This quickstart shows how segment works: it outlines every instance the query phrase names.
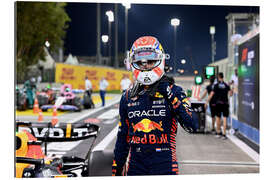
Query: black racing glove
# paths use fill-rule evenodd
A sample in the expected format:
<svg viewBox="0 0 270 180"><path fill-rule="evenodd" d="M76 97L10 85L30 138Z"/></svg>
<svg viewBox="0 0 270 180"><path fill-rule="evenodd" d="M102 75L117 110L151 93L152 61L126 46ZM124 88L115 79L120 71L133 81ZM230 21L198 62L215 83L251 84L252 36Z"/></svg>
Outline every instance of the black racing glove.
<svg viewBox="0 0 270 180"><path fill-rule="evenodd" d="M168 102L172 102L174 97L174 93L173 95L171 88L172 85L168 82L161 82L158 84L158 88L157 91L166 99L170 101Z"/></svg>

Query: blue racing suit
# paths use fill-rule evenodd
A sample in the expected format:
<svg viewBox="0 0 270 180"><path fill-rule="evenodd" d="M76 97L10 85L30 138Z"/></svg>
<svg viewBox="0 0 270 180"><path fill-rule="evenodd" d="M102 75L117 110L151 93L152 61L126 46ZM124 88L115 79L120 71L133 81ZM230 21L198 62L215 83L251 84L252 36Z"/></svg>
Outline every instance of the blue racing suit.
<svg viewBox="0 0 270 180"><path fill-rule="evenodd" d="M119 128L114 153L114 158L112 168L112 175L124 175L127 169L127 175L174 175L179 173L176 152L177 121L186 130L190 132L195 132L198 127L198 122L197 118L194 118L195 114L192 110L184 92L181 87L165 82L161 82L153 96L150 96L148 90L142 89L135 98L130 96L130 90L126 91L122 96L120 103L120 117ZM125 165L128 157L129 161L126 169Z"/></svg>

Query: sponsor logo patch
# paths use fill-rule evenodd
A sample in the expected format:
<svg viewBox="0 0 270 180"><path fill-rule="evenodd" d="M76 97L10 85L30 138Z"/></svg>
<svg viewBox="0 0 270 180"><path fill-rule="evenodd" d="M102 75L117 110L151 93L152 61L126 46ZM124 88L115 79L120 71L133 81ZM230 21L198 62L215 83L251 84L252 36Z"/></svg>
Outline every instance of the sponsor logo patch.
<svg viewBox="0 0 270 180"><path fill-rule="evenodd" d="M158 136L154 134L144 134L144 136L143 137L133 136L131 139L131 143L134 144L164 144L168 143L168 139L167 134L161 134L161 136ZM162 149L161 150L162 152Z"/></svg>
<svg viewBox="0 0 270 180"><path fill-rule="evenodd" d="M167 106L163 105L153 105L152 108L165 108Z"/></svg>
<svg viewBox="0 0 270 180"><path fill-rule="evenodd" d="M150 109L152 110L150 110L144 111L146 110L140 111L131 111L128 113L128 117L131 118L139 117L148 116L148 117L155 116L153 117L164 116L162 117L166 116L166 111L165 109L161 110L157 111L159 110Z"/></svg>
<svg viewBox="0 0 270 180"><path fill-rule="evenodd" d="M140 105L140 103L138 102L131 102L133 103L128 103L128 107L131 107Z"/></svg>
<svg viewBox="0 0 270 180"><path fill-rule="evenodd" d="M159 131L163 131L162 125L162 121L161 121L158 123L155 122L145 118L145 119L142 120L136 124L135 125L132 123L133 130L134 132L138 131L142 131L146 133L148 133L152 131L153 130L158 129Z"/></svg>
<svg viewBox="0 0 270 180"><path fill-rule="evenodd" d="M153 104L156 105L164 104L165 103L165 99L161 99L163 100L157 100L153 101Z"/></svg>
<svg viewBox="0 0 270 180"><path fill-rule="evenodd" d="M155 97L159 98L163 98L163 94L162 96L159 92L156 92Z"/></svg>

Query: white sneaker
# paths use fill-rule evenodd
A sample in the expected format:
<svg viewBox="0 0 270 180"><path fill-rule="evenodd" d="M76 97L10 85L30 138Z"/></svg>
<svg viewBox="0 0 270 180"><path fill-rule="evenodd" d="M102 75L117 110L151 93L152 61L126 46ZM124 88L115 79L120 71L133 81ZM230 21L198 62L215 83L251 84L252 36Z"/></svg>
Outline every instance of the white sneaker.
<svg viewBox="0 0 270 180"><path fill-rule="evenodd" d="M228 139L226 135L222 135L221 139L224 140Z"/></svg>
<svg viewBox="0 0 270 180"><path fill-rule="evenodd" d="M216 133L215 137L220 138L222 135L222 133Z"/></svg>

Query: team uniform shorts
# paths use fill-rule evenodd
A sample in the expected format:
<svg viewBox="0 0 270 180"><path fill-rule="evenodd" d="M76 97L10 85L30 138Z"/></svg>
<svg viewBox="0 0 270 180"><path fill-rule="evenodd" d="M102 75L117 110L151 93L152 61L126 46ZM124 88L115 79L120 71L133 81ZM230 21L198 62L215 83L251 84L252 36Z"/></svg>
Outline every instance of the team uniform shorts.
<svg viewBox="0 0 270 180"><path fill-rule="evenodd" d="M221 113L223 116L224 117L228 117L229 115L229 105L227 104L217 104L216 107L216 115L217 117L221 117Z"/></svg>
<svg viewBox="0 0 270 180"><path fill-rule="evenodd" d="M210 107L211 117L215 117L216 115L216 105L214 104L210 104Z"/></svg>

